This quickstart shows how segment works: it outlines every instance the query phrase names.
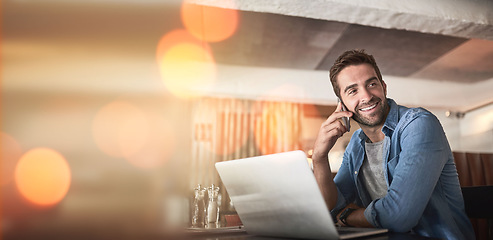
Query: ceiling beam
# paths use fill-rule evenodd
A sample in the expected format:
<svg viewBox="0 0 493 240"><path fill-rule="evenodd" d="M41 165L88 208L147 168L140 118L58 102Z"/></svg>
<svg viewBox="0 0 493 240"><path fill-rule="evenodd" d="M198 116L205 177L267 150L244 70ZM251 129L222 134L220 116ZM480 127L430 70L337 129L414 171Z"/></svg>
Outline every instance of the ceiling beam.
<svg viewBox="0 0 493 240"><path fill-rule="evenodd" d="M188 0L191 2L203 5L257 12L262 12L310 18L341 22L391 29L398 29L466 38L475 38L489 40L493 40L493 1L485 0L437 0L433 1L423 0L408 1L378 0L365 1L361 0L279 0L272 1L255 0Z"/></svg>

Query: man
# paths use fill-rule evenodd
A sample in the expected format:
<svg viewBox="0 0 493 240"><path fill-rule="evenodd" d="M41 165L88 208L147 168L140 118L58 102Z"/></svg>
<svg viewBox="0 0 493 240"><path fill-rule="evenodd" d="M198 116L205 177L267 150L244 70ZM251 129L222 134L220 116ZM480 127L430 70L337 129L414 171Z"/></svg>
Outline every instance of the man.
<svg viewBox="0 0 493 240"><path fill-rule="evenodd" d="M344 53L338 58L330 70L330 79L335 93L341 100L333 114L322 124L315 143L312 157L315 175L323 196L332 214L339 224L348 226L385 228L397 232L412 232L419 235L447 239L474 239L474 231L464 209L464 204L452 153L441 125L434 115L422 108L408 108L398 105L391 99L386 98L387 89L373 56L367 54L362 50L352 50ZM328 154L338 139L349 129L339 120L344 117L350 117L358 123L360 127L352 136L344 154L342 164L335 178L331 178L331 171L328 161ZM344 105L348 111L342 111Z"/></svg>

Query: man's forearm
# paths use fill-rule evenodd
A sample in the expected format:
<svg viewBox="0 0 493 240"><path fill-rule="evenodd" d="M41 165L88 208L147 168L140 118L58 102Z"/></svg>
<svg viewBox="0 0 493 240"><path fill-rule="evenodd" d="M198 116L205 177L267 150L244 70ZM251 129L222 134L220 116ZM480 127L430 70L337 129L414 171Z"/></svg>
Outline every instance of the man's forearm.
<svg viewBox="0 0 493 240"><path fill-rule="evenodd" d="M365 228L375 227L369 223L364 215L365 208L358 208L352 212L346 219L347 224L353 227L367 227ZM339 219L340 213L338 216L338 220Z"/></svg>
<svg viewBox="0 0 493 240"><path fill-rule="evenodd" d="M339 103L334 111L321 126L317 137L314 144L312 159L313 159L314 173L321 192L329 209L333 209L337 201L337 189L332 177L331 170L328 161L328 154L339 138L347 132L346 127L338 120L343 117L351 117L353 113L346 111L342 111L342 103Z"/></svg>
<svg viewBox="0 0 493 240"><path fill-rule="evenodd" d="M331 169L330 168L327 157L320 157L318 158L314 156L313 161L313 165L314 173L315 177L325 201L329 209L333 209L335 207L337 200L337 189L332 177Z"/></svg>

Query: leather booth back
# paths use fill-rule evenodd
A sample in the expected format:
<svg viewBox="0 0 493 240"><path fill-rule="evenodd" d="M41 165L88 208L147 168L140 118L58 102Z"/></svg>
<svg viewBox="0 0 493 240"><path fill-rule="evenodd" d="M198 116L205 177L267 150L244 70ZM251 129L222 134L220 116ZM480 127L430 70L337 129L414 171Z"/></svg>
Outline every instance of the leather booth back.
<svg viewBox="0 0 493 240"><path fill-rule="evenodd" d="M459 176L459 180L464 194L471 192L469 188L465 191L464 187L487 186L493 186L493 153L482 153L460 152L453 152L454 158ZM476 233L476 239L493 239L493 228L492 224L493 220L493 216L486 216L486 218L473 218L469 215L475 231ZM493 202L486 206L477 204L469 204L473 206L466 206L466 210L473 208L480 208L479 211L493 208ZM485 191L480 194L484 198L491 198L493 194L491 191L480 190ZM472 196L464 196L464 198L471 199ZM477 198L478 194L474 194L474 198ZM483 189L492 189L490 188L480 188ZM470 200L466 203L472 203Z"/></svg>

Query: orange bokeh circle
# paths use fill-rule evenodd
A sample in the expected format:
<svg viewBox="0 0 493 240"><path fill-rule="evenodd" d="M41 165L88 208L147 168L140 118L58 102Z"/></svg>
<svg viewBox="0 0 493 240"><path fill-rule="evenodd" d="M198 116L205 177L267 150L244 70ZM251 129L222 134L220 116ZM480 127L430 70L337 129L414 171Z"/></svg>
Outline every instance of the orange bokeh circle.
<svg viewBox="0 0 493 240"><path fill-rule="evenodd" d="M204 49L204 51L210 54L212 51L210 47L207 43L203 43L203 42L196 38L184 29L176 29L169 32L162 36L158 43L156 54L156 59L159 64L165 55L171 47L176 46L174 45L186 43L193 44L200 46Z"/></svg>
<svg viewBox="0 0 493 240"><path fill-rule="evenodd" d="M208 50L208 49L196 44L185 42L187 43L179 43L170 47L163 56L159 63L162 79L167 89L176 96L182 98L191 98L201 96L199 91L211 86L216 77L216 68L212 54Z"/></svg>
<svg viewBox="0 0 493 240"><path fill-rule="evenodd" d="M122 100L117 100L107 104L99 110L93 121L93 137L98 147L105 153L110 156L118 158L123 158L131 156L139 152L146 143L150 130L147 116L140 108L129 102Z"/></svg>
<svg viewBox="0 0 493 240"><path fill-rule="evenodd" d="M127 161L138 168L145 169L151 169L159 167L163 165L168 161L169 161L175 149L176 143L176 130L169 120L156 114L149 114L149 125L152 130L149 133L148 139L139 151L132 155L126 157Z"/></svg>
<svg viewBox="0 0 493 240"><path fill-rule="evenodd" d="M69 189L71 182L71 170L66 160L60 153L48 148L36 148L29 151L22 156L17 165L15 171L15 177L16 185L22 196L31 202L40 205L45 206L57 204L59 202L65 197Z"/></svg>
<svg viewBox="0 0 493 240"><path fill-rule="evenodd" d="M235 32L238 26L238 10L231 9L212 7L194 4L189 2L188 0L184 0L181 11L182 21L189 32L197 38L209 42L217 42L222 41L232 36Z"/></svg>

